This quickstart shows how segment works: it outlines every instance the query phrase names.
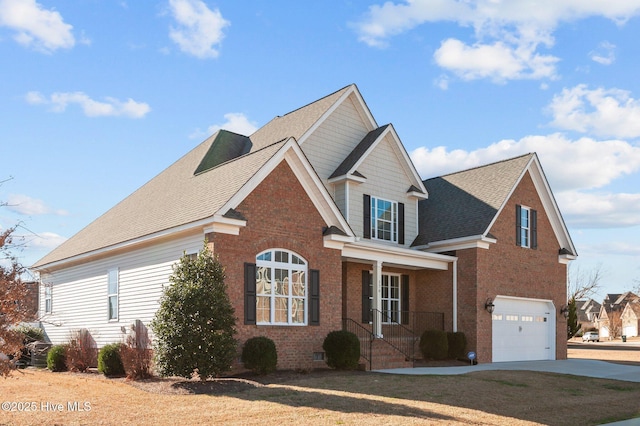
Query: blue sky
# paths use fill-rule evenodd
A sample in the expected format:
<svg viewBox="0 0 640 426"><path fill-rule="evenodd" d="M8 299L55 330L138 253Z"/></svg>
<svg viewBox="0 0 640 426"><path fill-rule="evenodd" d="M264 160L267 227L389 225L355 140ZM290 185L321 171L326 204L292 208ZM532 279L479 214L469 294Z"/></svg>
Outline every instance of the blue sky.
<svg viewBox="0 0 640 426"><path fill-rule="evenodd" d="M0 182L0 200L10 204L0 209L0 230L19 223L25 246L19 254L23 264L30 265L171 164L220 127L248 135L271 119L356 82L379 125L393 123L423 179L531 152L537 151L580 256L572 268L587 272L601 264L603 279L599 296L631 290L640 276L640 13L640 0L581 1L577 0L447 0L306 2L166 0L156 2L91 0L60 2L40 0L0 0L0 55L3 59L0 89Z"/></svg>

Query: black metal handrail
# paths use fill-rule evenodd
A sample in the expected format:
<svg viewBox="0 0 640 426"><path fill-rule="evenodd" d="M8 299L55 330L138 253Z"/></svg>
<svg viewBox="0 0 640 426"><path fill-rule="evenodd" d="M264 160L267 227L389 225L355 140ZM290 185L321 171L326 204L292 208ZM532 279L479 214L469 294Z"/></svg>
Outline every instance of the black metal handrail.
<svg viewBox="0 0 640 426"><path fill-rule="evenodd" d="M373 333L368 329L357 322L349 318L342 318L343 325L343 329L350 332L354 334L359 338L360 344L360 356L369 362L369 370L371 370L372 362L372 343L374 339Z"/></svg>
<svg viewBox="0 0 640 426"><path fill-rule="evenodd" d="M416 336L412 330L399 322L387 313L372 308L372 313L374 317L378 314L380 314L382 319L382 331L381 336L376 336L387 343L405 356L409 361L413 361L415 358L415 348Z"/></svg>

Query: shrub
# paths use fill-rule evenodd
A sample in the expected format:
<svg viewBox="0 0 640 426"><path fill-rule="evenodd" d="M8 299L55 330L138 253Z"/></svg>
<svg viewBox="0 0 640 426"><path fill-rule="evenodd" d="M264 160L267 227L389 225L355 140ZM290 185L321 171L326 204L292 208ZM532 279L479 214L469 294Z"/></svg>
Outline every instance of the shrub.
<svg viewBox="0 0 640 426"><path fill-rule="evenodd" d="M267 374L276 370L277 360L277 352L275 343L270 339L263 336L250 338L246 341L243 347L241 359L245 367L259 374Z"/></svg>
<svg viewBox="0 0 640 426"><path fill-rule="evenodd" d="M448 357L452 359L460 359L465 357L466 343L466 337L464 333L460 332L447 332L448 348Z"/></svg>
<svg viewBox="0 0 640 426"><path fill-rule="evenodd" d="M420 341L420 349L425 359L443 360L447 358L448 354L448 343L447 334L445 331L437 330L426 330L422 335Z"/></svg>
<svg viewBox="0 0 640 426"><path fill-rule="evenodd" d="M31 343L35 341L44 341L44 329L27 325L22 325L18 327L17 326L16 330L24 335L24 339L23 340L25 344Z"/></svg>
<svg viewBox="0 0 640 426"><path fill-rule="evenodd" d="M67 346L66 357L66 362L68 370L75 371L84 372L89 368L97 365L97 350L95 342L91 335L87 329L73 330Z"/></svg>
<svg viewBox="0 0 640 426"><path fill-rule="evenodd" d="M128 379L135 380L147 378L152 376L152 364L153 356L151 348L151 342L148 336L147 328L141 321L137 320L131 327L131 333L127 337L124 344L120 346L120 356L126 374Z"/></svg>
<svg viewBox="0 0 640 426"><path fill-rule="evenodd" d="M52 346L47 354L47 368L53 372L58 372L67 371L66 360L66 345L56 345Z"/></svg>
<svg viewBox="0 0 640 426"><path fill-rule="evenodd" d="M98 371L108 377L121 376L125 375L125 370L120 355L120 351L123 344L121 343L106 344L99 352L98 357Z"/></svg>
<svg viewBox="0 0 640 426"><path fill-rule="evenodd" d="M353 369L357 369L360 356L360 342L357 336L353 333L343 330L329 332L323 343L323 348L325 352L327 365L332 368L344 370Z"/></svg>
<svg viewBox="0 0 640 426"><path fill-rule="evenodd" d="M214 257L205 244L195 259L185 254L175 266L157 312L151 326L155 334L155 361L160 374L167 376L174 375L190 379L196 372L201 380L217 376L231 369L233 362L237 359L238 349L236 339L235 313L227 291L224 269L221 263Z"/></svg>

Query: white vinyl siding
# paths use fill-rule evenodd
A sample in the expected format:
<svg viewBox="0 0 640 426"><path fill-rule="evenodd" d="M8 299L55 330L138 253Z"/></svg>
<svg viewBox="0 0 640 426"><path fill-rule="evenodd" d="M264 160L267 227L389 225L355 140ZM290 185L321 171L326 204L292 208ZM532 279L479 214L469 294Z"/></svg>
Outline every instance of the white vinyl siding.
<svg viewBox="0 0 640 426"><path fill-rule="evenodd" d="M373 197L377 197L405 204L404 215L405 237L405 246L409 246L418 234L417 213L417 198L407 196L407 191L412 184L412 179L405 174L401 161L404 161L398 152L395 143L388 140L391 136L387 136L364 161L358 169L368 180L364 183L351 185L349 191L349 222L356 235L363 236L363 194L368 194Z"/></svg>
<svg viewBox="0 0 640 426"><path fill-rule="evenodd" d="M327 181L329 177L371 129L366 128L352 100L348 99L339 106L301 145L302 150L327 188L331 187Z"/></svg>
<svg viewBox="0 0 640 426"><path fill-rule="evenodd" d="M127 329L128 325L140 320L148 326L159 306L159 302L164 286L168 284L168 279L173 271L172 267L180 259L184 251L195 252L202 248L202 234L176 239L96 261L63 269L47 274L43 273L41 279L44 287L52 284L55 304L52 314L47 315L47 321L42 323L47 335L54 344L65 343L71 330L87 327L99 347L109 343L120 342L124 335L121 327ZM108 272L114 265L118 265L119 272L118 311L118 321L108 321L106 310L108 299ZM41 310L45 309L43 300Z"/></svg>

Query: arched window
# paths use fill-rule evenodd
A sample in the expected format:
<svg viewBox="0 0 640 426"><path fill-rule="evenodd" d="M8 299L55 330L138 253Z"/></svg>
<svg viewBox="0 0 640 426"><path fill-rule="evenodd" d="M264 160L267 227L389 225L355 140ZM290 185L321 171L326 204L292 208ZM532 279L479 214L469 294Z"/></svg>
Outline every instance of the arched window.
<svg viewBox="0 0 640 426"><path fill-rule="evenodd" d="M256 258L256 324L299 325L306 325L308 304L307 275L307 262L298 255L290 251L282 249L273 249L260 253Z"/></svg>

